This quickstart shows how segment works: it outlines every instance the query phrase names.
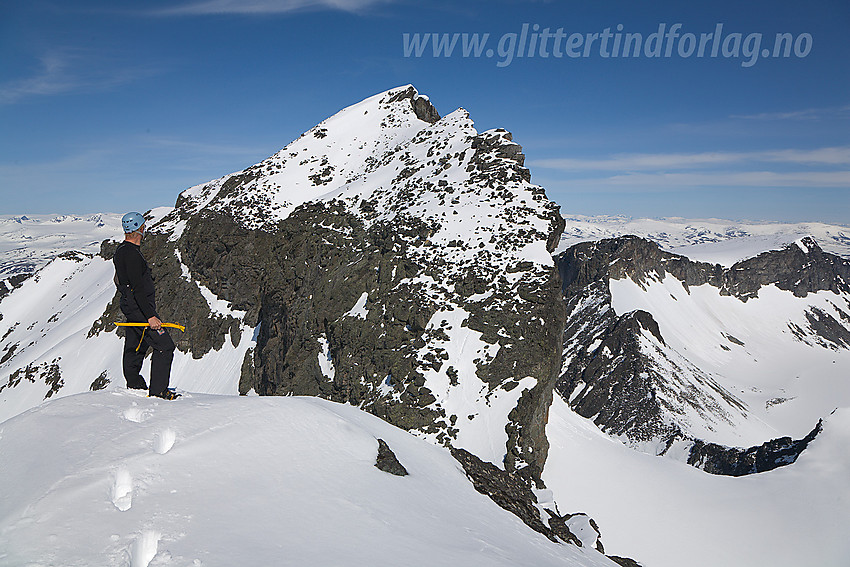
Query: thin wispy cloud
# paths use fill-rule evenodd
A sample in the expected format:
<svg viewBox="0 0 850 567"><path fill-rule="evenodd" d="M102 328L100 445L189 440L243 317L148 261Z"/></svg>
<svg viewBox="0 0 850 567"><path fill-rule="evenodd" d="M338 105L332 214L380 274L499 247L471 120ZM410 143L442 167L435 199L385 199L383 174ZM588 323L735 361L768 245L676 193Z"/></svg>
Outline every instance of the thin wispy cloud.
<svg viewBox="0 0 850 567"><path fill-rule="evenodd" d="M253 15L284 14L306 11L323 10L332 10L350 12L359 12L380 4L388 3L393 0L225 0L206 0L202 1L186 3L156 11L155 15L170 16L180 16L230 14Z"/></svg>
<svg viewBox="0 0 850 567"><path fill-rule="evenodd" d="M60 156L49 159L42 159L25 162L6 162L0 161L0 177L7 181L11 177L43 174L64 173L82 171L88 171L109 164L110 160L115 154L115 149L99 148L89 148L67 155Z"/></svg>
<svg viewBox="0 0 850 567"><path fill-rule="evenodd" d="M169 170L194 172L212 177L223 172L221 167L236 169L255 163L267 157L279 148L270 146L215 143L166 137L157 137L133 141L144 155L153 156L168 156L165 162Z"/></svg>
<svg viewBox="0 0 850 567"><path fill-rule="evenodd" d="M31 76L12 79L0 84L0 104L4 105L13 104L35 96L48 96L79 92L93 92L106 90L156 75L159 71L149 66L130 66L118 64L78 49L58 49L39 57L39 69Z"/></svg>
<svg viewBox="0 0 850 567"><path fill-rule="evenodd" d="M783 121L790 120L794 121L807 120L823 120L841 118L845 119L850 118L850 104L841 106L821 108L811 108L792 111L780 112L769 112L746 115L731 115L730 118L739 119L765 121Z"/></svg>
<svg viewBox="0 0 850 567"><path fill-rule="evenodd" d="M787 163L806 164L814 166L841 166L850 165L850 147L829 147L809 150L788 149L751 152L658 153L654 154L619 154L601 159L558 158L533 160L529 166L567 171L615 171L628 172L632 171L698 169L710 167L758 163Z"/></svg>
<svg viewBox="0 0 850 567"><path fill-rule="evenodd" d="M73 90L79 83L68 74L69 60L67 56L53 53L40 58L40 71L32 76L9 81L0 85L0 104L10 104L32 95L52 95Z"/></svg>
<svg viewBox="0 0 850 567"><path fill-rule="evenodd" d="M622 186L668 188L699 187L806 187L833 188L850 187L850 170L824 172L820 171L784 172L763 171L684 173L667 173L618 175L595 181L609 185Z"/></svg>
<svg viewBox="0 0 850 567"><path fill-rule="evenodd" d="M267 157L262 153L268 151L268 148L257 146L245 146L222 144L182 140L173 138L154 138L142 144L148 147L164 149L171 151L179 151L209 155L246 156L254 156Z"/></svg>
<svg viewBox="0 0 850 567"><path fill-rule="evenodd" d="M546 188L568 193L585 193L589 191L599 191L611 193L638 194L697 191L707 189L725 189L740 190L744 189L765 190L785 190L799 188L803 190L850 190L850 170L827 172L814 172L802 171L790 172L754 171L736 172L730 171L671 173L641 173L596 177L560 178L545 178L539 177L535 180Z"/></svg>
<svg viewBox="0 0 850 567"><path fill-rule="evenodd" d="M109 169L112 164L119 162L126 167L146 170L155 167L162 169L202 172L201 175L213 176L223 162L235 167L242 162L249 164L261 160L271 154L268 147L213 143L164 137L136 137L130 136L105 139L90 147L78 148L67 154L27 161L0 161L0 177L6 180L35 175L53 175L59 178L65 175Z"/></svg>

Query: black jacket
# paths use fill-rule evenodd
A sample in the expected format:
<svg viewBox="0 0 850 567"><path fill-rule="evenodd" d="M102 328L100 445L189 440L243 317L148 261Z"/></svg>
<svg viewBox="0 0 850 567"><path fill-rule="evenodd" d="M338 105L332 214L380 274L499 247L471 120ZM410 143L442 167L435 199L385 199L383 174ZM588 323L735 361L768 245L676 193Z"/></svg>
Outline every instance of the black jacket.
<svg viewBox="0 0 850 567"><path fill-rule="evenodd" d="M114 280L121 294L120 308L130 322L145 322L152 317L158 316L155 303L155 291L154 284L150 269L142 254L139 246L125 240L118 247L113 258L116 273Z"/></svg>

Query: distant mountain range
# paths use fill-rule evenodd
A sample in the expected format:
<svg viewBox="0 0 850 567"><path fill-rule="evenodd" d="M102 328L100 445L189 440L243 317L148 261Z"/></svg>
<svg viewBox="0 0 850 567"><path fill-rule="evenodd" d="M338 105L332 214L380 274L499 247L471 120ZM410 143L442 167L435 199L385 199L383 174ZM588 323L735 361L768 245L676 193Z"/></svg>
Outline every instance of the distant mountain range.
<svg viewBox="0 0 850 567"><path fill-rule="evenodd" d="M810 235L823 250L850 259L850 226L813 222L790 223L737 221L718 219L636 218L620 215L601 215L593 216L569 214L564 216L565 228L556 252L562 251L576 243L630 235L636 235L658 243L664 250L685 255L695 260L727 266L765 251L779 248ZM34 272L60 253L71 250L96 254L103 239L120 239L122 213L99 213L88 215L47 214L31 215L0 215L0 279L18 273ZM168 206L157 210L168 211Z"/></svg>
<svg viewBox="0 0 850 567"><path fill-rule="evenodd" d="M121 214L99 213L85 216L71 215L10 215L0 216L0 280L14 275L32 273L63 252L74 251L96 254L103 239L120 238L121 230Z"/></svg>
<svg viewBox="0 0 850 567"><path fill-rule="evenodd" d="M664 250L684 255L694 260L730 266L738 261L755 256L764 251L779 249L801 238L811 236L823 250L850 259L850 226L846 226L814 222L792 223L737 221L717 219L697 219L667 218L651 219L620 216L600 216L566 215L566 225L558 250L563 250L575 243L629 235L635 235L658 243Z"/></svg>

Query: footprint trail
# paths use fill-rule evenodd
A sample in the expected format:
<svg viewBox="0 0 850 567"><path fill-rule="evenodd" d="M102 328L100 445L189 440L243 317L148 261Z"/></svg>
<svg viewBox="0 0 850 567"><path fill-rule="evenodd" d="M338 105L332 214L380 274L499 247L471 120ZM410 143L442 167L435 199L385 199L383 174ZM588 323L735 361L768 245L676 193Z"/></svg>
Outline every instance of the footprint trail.
<svg viewBox="0 0 850 567"><path fill-rule="evenodd" d="M161 534L152 530L147 530L142 532L130 548L130 567L148 567L156 555Z"/></svg>
<svg viewBox="0 0 850 567"><path fill-rule="evenodd" d="M112 503L117 509L123 512L129 510L132 505L133 480L131 474L124 468L120 468L116 474L112 495Z"/></svg>
<svg viewBox="0 0 850 567"><path fill-rule="evenodd" d="M174 446L176 439L176 434L174 430L167 428L157 433L154 439L153 449L156 453L161 455L167 453Z"/></svg>

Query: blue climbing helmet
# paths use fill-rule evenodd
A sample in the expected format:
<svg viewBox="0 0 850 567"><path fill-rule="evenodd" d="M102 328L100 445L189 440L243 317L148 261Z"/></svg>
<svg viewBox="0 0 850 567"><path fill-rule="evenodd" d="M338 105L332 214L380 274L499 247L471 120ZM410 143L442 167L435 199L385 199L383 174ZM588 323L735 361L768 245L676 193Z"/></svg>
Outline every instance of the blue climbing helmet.
<svg viewBox="0 0 850 567"><path fill-rule="evenodd" d="M131 233L137 231L145 222L143 215L137 212L129 212L123 216L122 221L123 228L125 233Z"/></svg>

